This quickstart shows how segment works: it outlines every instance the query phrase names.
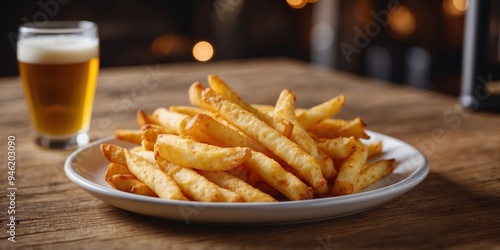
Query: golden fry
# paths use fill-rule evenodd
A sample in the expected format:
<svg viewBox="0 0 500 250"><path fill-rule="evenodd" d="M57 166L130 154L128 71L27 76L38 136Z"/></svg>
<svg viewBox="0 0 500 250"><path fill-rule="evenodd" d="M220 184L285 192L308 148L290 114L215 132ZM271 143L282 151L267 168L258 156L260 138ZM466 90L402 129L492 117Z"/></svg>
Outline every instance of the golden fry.
<svg viewBox="0 0 500 250"><path fill-rule="evenodd" d="M270 116L273 116L274 114L274 109L275 107L271 105L257 104L251 104L252 107L258 110L262 113L266 114Z"/></svg>
<svg viewBox="0 0 500 250"><path fill-rule="evenodd" d="M132 174L116 174L106 179L107 183L116 189L122 191L136 194L141 195L154 197L158 197L156 193L151 190L150 188L140 181Z"/></svg>
<svg viewBox="0 0 500 250"><path fill-rule="evenodd" d="M157 164L155 157L154 151L140 151L140 152L133 153L141 157L148 162L156 166Z"/></svg>
<svg viewBox="0 0 500 250"><path fill-rule="evenodd" d="M366 134L365 129L366 129L366 125L361 118L358 117L348 123L340 128L337 132L337 136L353 136L357 138L365 139L369 139L371 137L370 136Z"/></svg>
<svg viewBox="0 0 500 250"><path fill-rule="evenodd" d="M253 152L252 157L244 165L261 177L268 185L277 190L291 200L296 200L313 199L313 190L300 180L297 176L283 169L283 167L277 162L263 154L258 152Z"/></svg>
<svg viewBox="0 0 500 250"><path fill-rule="evenodd" d="M146 140L142 140L141 143L141 147L142 145L143 150L148 151L150 151L154 149L154 143Z"/></svg>
<svg viewBox="0 0 500 250"><path fill-rule="evenodd" d="M219 192L220 192L221 196L222 197L220 201L223 202L244 202L245 200L242 196L235 192L231 190L220 187L217 187Z"/></svg>
<svg viewBox="0 0 500 250"><path fill-rule="evenodd" d="M213 91L218 94L222 96L228 100L241 107L241 109L245 110L253 114L263 121L268 125L272 127L286 137L290 136L293 129L293 124L285 120L279 120L275 122L272 117L266 114L261 112L253 107L249 104L242 100L242 98L233 90L221 79L214 75L209 75L208 78L209 84Z"/></svg>
<svg viewBox="0 0 500 250"><path fill-rule="evenodd" d="M139 180L145 184L155 193L161 198L167 199L180 200L187 200L176 183L169 175L162 171L158 167L139 156L129 152L128 150L124 149L125 158L126 158L127 165L131 173L136 176Z"/></svg>
<svg viewBox="0 0 500 250"><path fill-rule="evenodd" d="M327 101L302 112L300 114L297 118L302 127L306 130L308 130L321 121L325 120L330 118L336 114L341 110L345 103L345 97L342 95L340 95Z"/></svg>
<svg viewBox="0 0 500 250"><path fill-rule="evenodd" d="M169 106L169 111L173 112L178 113L184 114L189 116L192 117L200 113L204 112L204 110L198 107L188 106L171 106L170 108Z"/></svg>
<svg viewBox="0 0 500 250"><path fill-rule="evenodd" d="M285 89L281 93L276 104L274 111L275 113L274 118L281 117L293 123L295 128L290 138L293 142L297 143L304 151L314 157L319 164L320 164L323 175L326 179L330 179L335 177L337 173L334 168L332 159L327 155L318 149L316 143L310 136L306 130L302 128L295 114L295 94L290 91Z"/></svg>
<svg viewBox="0 0 500 250"><path fill-rule="evenodd" d="M138 110L136 117L137 123L138 123L138 127L141 127L147 124L152 124L159 125L159 122L142 110Z"/></svg>
<svg viewBox="0 0 500 250"><path fill-rule="evenodd" d="M116 139L133 143L138 144L140 145L141 143L142 131L140 130L122 129L118 129L114 131L114 135Z"/></svg>
<svg viewBox="0 0 500 250"><path fill-rule="evenodd" d="M120 164L111 162L111 163L108 164L107 170L105 174L105 180L109 179L112 176L118 174L131 174L127 167Z"/></svg>
<svg viewBox="0 0 500 250"><path fill-rule="evenodd" d="M127 166L127 164L125 156L125 148L114 145L104 143L100 145L101 152L108 161L112 163L116 163L125 166Z"/></svg>
<svg viewBox="0 0 500 250"><path fill-rule="evenodd" d="M230 147L239 147L237 146L247 147L255 151L263 153L268 156L277 161L282 165L289 168L288 164L281 159L263 145L247 135L237 127L227 121L219 114L215 112L209 111L197 117L192 118L194 124L191 126L198 128L219 143L214 145ZM188 123L186 130L190 127Z"/></svg>
<svg viewBox="0 0 500 250"><path fill-rule="evenodd" d="M190 87L188 91L189 100L192 105L195 106L200 107L203 109L207 109L207 107L202 101L202 91L206 88L199 82L194 82Z"/></svg>
<svg viewBox="0 0 500 250"><path fill-rule="evenodd" d="M348 157L355 150L356 142L355 137L337 137L339 138L329 139L320 138L317 143L318 147L324 152L328 154L331 158L336 159L343 159Z"/></svg>
<svg viewBox="0 0 500 250"><path fill-rule="evenodd" d="M354 136L355 138L368 139L371 137L365 133L366 126L361 118L355 118L354 120L346 121L347 120L331 119L323 120L309 129L308 131L314 134L319 137L326 138L349 137Z"/></svg>
<svg viewBox="0 0 500 250"><path fill-rule="evenodd" d="M150 196L155 197L159 197L152 190L139 180L129 171L128 167L113 162L108 165L107 170L105 174L105 178L106 182L116 189L118 190L136 194Z"/></svg>
<svg viewBox="0 0 500 250"><path fill-rule="evenodd" d="M196 201L204 201L209 202L224 201L224 196L220 193L219 188L217 185L209 181L195 171L189 168L179 166L179 165L172 163L161 157L155 149L155 156L158 166L174 180L178 185L182 191L184 193L192 199Z"/></svg>
<svg viewBox="0 0 500 250"><path fill-rule="evenodd" d="M313 157L306 153L296 144L278 132L249 112L243 109L239 106L225 99L210 89L206 89L203 93L202 100L208 105L218 112L226 119L248 135L259 142L289 164L292 167L315 189L328 184L322 175L320 166Z"/></svg>
<svg viewBox="0 0 500 250"><path fill-rule="evenodd" d="M225 172L219 171L200 171L196 171L210 181L224 188L232 191L238 194L243 197L245 202L272 202L276 201L273 197L253 187L244 181L232 175Z"/></svg>
<svg viewBox="0 0 500 250"><path fill-rule="evenodd" d="M161 126L163 126L167 133L172 134L181 135L185 134L184 128L187 123L190 119L188 115L172 112L164 108L156 108L153 113L153 118L157 120Z"/></svg>
<svg viewBox="0 0 500 250"><path fill-rule="evenodd" d="M366 161L367 155L367 151L366 147L361 142L357 141L355 151L347 158L342 162L338 175L334 183L332 190L332 195L346 195L354 193L359 176Z"/></svg>
<svg viewBox="0 0 500 250"><path fill-rule="evenodd" d="M243 135L219 122L209 115L208 114L200 113L192 118L186 126L186 130L189 131L195 128L218 141L223 142L224 146L234 147L238 146L243 147L247 147L255 151L262 152L268 154L272 154L269 150L254 140L244 134Z"/></svg>
<svg viewBox="0 0 500 250"><path fill-rule="evenodd" d="M354 192L358 192L362 190L381 179L386 176L392 173L396 167L396 161L393 159L386 160L380 160L376 162L370 164L366 164L358 179L356 187Z"/></svg>
<svg viewBox="0 0 500 250"><path fill-rule="evenodd" d="M152 124L146 124L141 127L141 128L143 135L142 134L142 139L150 142L155 143L157 139L158 135L162 134L166 134L169 132L163 127L158 125Z"/></svg>
<svg viewBox="0 0 500 250"><path fill-rule="evenodd" d="M367 145L368 154L368 158L374 157L382 152L382 141L376 141L378 142L371 143Z"/></svg>
<svg viewBox="0 0 500 250"><path fill-rule="evenodd" d="M231 147L239 145L250 148L254 151L251 158L244 164L248 169L240 167L231 170L231 173L237 176L253 186L255 185L248 177L251 173L255 173L272 188L277 190L292 200L307 199L312 198L312 193L309 187L308 187L294 175L284 170L277 162L257 151L266 152L265 155L274 155L274 154L250 138L242 135L226 126L216 121L211 117L205 114L198 114L190 122L187 127L198 126L206 133L227 147Z"/></svg>
<svg viewBox="0 0 500 250"><path fill-rule="evenodd" d="M251 150L247 148L241 147L224 148L212 145L197 142L194 140L173 135L162 134L158 136L155 146L155 151L157 151L161 157L171 162L181 166L210 171L225 171L233 168L247 161L252 155Z"/></svg>
<svg viewBox="0 0 500 250"><path fill-rule="evenodd" d="M133 153L135 153L139 152L144 151L144 148L141 146L136 146L132 148L129 150L129 151Z"/></svg>
<svg viewBox="0 0 500 250"><path fill-rule="evenodd" d="M190 136L194 138L198 141L210 144L215 144L216 142L211 138L196 130L192 130L188 131L185 130L186 125L191 118L189 115L178 113L172 112L164 108L157 108L153 113L153 117L159 121L160 125L164 127L165 130L164 133L177 135L181 135Z"/></svg>
<svg viewBox="0 0 500 250"><path fill-rule="evenodd" d="M189 200L204 202L272 202L283 199L301 200L334 195L346 195L359 192L393 172L396 167L395 160L379 160L374 157L382 153L382 141L365 144L359 139L370 139L362 119L345 120L333 118L345 105L345 97L340 95L308 109L295 108L295 94L289 90L283 90L274 106L247 103L221 79L214 75L208 75L208 81L211 88L206 88L198 81L190 86L188 93L191 106L175 106L156 108L151 115L139 109L136 118L139 130L119 129L114 132L117 139L134 143L138 145L129 150L119 146L104 143L99 146L109 163L104 179L113 187L126 192L168 199ZM366 163L371 158L379 161Z"/></svg>

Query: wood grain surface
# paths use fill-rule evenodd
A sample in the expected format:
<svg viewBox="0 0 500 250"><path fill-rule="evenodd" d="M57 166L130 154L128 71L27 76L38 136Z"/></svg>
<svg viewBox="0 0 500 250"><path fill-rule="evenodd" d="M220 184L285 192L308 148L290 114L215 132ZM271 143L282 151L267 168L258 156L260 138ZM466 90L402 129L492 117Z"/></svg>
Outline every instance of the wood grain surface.
<svg viewBox="0 0 500 250"><path fill-rule="evenodd" d="M304 63L281 58L240 61L232 61L211 63L156 65L101 70L91 123L91 138L96 139L110 135L116 128L136 128L135 115L139 108L151 113L156 107L188 104L187 89L196 80L207 85L207 74L217 74L241 94L244 99L252 103L273 104L284 87L297 93L297 107L309 107L342 93L348 100L339 117L344 118L363 117L369 129L401 139L419 149L429 160L431 169L427 178L411 191L387 203L357 214L324 221L289 225L255 226L196 225L157 219L131 213L115 208L89 195L66 177L63 168L64 162L71 152L43 149L36 146L30 136L30 123L20 81L17 77L0 79L0 169L2 196L0 205L1 217L0 249L292 249L350 249L354 248L411 249L473 248L490 249L500 247L500 115L460 109L455 98L430 91L414 89L392 83L378 81L320 68ZM16 150L15 242L9 241L9 202L7 158L7 142L10 135L15 136Z"/></svg>

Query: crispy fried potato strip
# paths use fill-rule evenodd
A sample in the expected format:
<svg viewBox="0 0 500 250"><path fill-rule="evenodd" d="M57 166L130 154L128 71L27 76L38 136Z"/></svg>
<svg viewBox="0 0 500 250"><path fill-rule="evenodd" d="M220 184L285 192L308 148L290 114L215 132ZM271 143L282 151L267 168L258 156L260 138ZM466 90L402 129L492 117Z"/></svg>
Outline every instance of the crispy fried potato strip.
<svg viewBox="0 0 500 250"><path fill-rule="evenodd" d="M118 190L122 191L141 195L154 197L158 197L155 192L153 192L150 188L140 181L132 174L115 174L108 178L107 181L111 186Z"/></svg>
<svg viewBox="0 0 500 250"><path fill-rule="evenodd" d="M348 157L342 161L340 168L339 173L336 179L335 178L335 183L332 189L332 194L337 196L342 195L346 195L351 194L355 192L357 182L359 177L367 158L367 147L357 140L355 151Z"/></svg>
<svg viewBox="0 0 500 250"><path fill-rule="evenodd" d="M313 188L320 188L323 186L327 186L327 182L324 178L321 171L321 167L312 156L306 153L296 144L278 132L251 113L243 109L239 106L225 99L210 89L206 89L202 94L202 101L211 107L215 111L219 112L224 118L243 131L248 135L259 142L293 167Z"/></svg>
<svg viewBox="0 0 500 250"><path fill-rule="evenodd" d="M306 130L308 130L321 121L328 119L337 114L341 110L345 103L345 98L342 94L338 96L318 105L311 108L300 113L297 118L302 127Z"/></svg>
<svg viewBox="0 0 500 250"><path fill-rule="evenodd" d="M263 148L251 138L241 135L230 128L219 123L206 114L199 114L192 121L194 126L197 124L205 129L206 133L226 146L230 147L239 145L250 148L255 151L252 153L252 157L246 162L243 164L255 173L273 188L277 190L290 199L293 200L307 199L312 198L312 193L310 188L308 187L294 175L286 171L279 163L265 155L275 155L265 148Z"/></svg>
<svg viewBox="0 0 500 250"><path fill-rule="evenodd" d="M114 134L115 138L119 140L131 142L140 145L142 140L142 131L140 130L120 129L118 129L114 131Z"/></svg>
<svg viewBox="0 0 500 250"><path fill-rule="evenodd" d="M301 126L295 114L295 100L296 96L292 91L285 89L281 93L276 104L274 111L274 118L281 117L286 119L294 124L294 129L290 138L293 141L303 149L307 153L314 157L319 164L320 164L323 175L326 179L330 179L335 177L337 173L336 172L333 165L333 160L327 155L319 149L316 143L306 130Z"/></svg>
<svg viewBox="0 0 500 250"><path fill-rule="evenodd" d="M396 167L396 161L393 159L389 159L385 160L380 160L376 162L367 164L363 169L358 179L357 184L355 188L355 192L358 192L364 189L386 176L392 173Z"/></svg>
<svg viewBox="0 0 500 250"><path fill-rule="evenodd" d="M200 170L196 171L210 181L224 188L232 191L243 197L244 201L249 202L272 202L277 201L273 197L257 189L240 179L228 173L221 171L204 171Z"/></svg>
<svg viewBox="0 0 500 250"><path fill-rule="evenodd" d="M323 120L311 127L308 131L314 134L319 137L326 138L351 137L352 136L356 138L367 139L371 137L365 132L366 126L360 117L351 120L329 119Z"/></svg>
<svg viewBox="0 0 500 250"><path fill-rule="evenodd" d="M159 169L158 167L139 156L132 153L125 149L123 149L127 165L131 173L135 176L142 182L146 185L161 198L165 199L182 200L187 200L177 185L172 179L169 175Z"/></svg>
<svg viewBox="0 0 500 250"><path fill-rule="evenodd" d="M129 171L128 167L115 163L111 162L108 166L107 170L105 174L105 178L106 182L116 189L122 191L146 196L159 197L152 190L139 180Z"/></svg>
<svg viewBox="0 0 500 250"><path fill-rule="evenodd" d="M336 117L346 103L345 95L338 95L311 108L299 108L295 106L297 96L292 90L285 89L280 93L274 106L265 104L254 104L245 102L238 93L217 76L208 75L208 89L198 81L189 86L188 97L192 106L181 105L155 108L151 114L139 109L135 118L139 129L115 129L114 134L116 139L137 144L129 149L106 143L100 145L101 152L109 163L103 178L109 185L118 190L131 193L165 199L186 200L202 202L275 202L285 200L293 201L333 196L347 195L363 191L394 171L397 165L395 159L383 159L384 147L381 140L364 141L370 138L366 130L366 125L360 116L349 121Z"/></svg>
<svg viewBox="0 0 500 250"><path fill-rule="evenodd" d="M243 109L253 114L263 121L268 125L272 127L285 136L288 137L291 135L293 128L293 124L283 119L274 120L271 116L261 112L247 103L232 89L221 79L214 75L209 75L208 80L209 84L213 91L241 107Z"/></svg>
<svg viewBox="0 0 500 250"><path fill-rule="evenodd" d="M178 165L208 171L227 171L246 162L250 158L252 154L250 149L243 147L224 148L212 145L201 143L188 138L182 138L178 136L166 134L158 135L157 141L155 144L155 149L161 157L169 161Z"/></svg>
<svg viewBox="0 0 500 250"><path fill-rule="evenodd" d="M159 154L155 149L155 157L158 164L162 170L170 176L179 186L182 191L188 196L192 199L196 201L215 202L227 201L224 196L220 191L219 186L209 181L205 178L192 169L180 166L174 163L172 163L163 158Z"/></svg>
<svg viewBox="0 0 500 250"><path fill-rule="evenodd" d="M343 159L348 157L355 150L356 142L355 137L339 137L337 138L331 139L319 138L317 144L319 148L328 154L331 158L336 159Z"/></svg>

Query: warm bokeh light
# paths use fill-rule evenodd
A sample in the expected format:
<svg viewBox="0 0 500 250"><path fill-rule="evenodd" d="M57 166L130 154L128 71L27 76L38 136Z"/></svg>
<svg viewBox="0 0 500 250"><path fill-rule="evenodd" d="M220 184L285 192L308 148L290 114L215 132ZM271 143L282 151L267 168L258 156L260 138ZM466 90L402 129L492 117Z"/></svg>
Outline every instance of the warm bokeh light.
<svg viewBox="0 0 500 250"><path fill-rule="evenodd" d="M286 0L290 7L291 6L293 8L298 9L303 8L308 2L308 0Z"/></svg>
<svg viewBox="0 0 500 250"><path fill-rule="evenodd" d="M204 62L208 61L213 57L214 51L213 47L209 42L205 41L201 41L197 43L193 47L192 51L194 58L198 61Z"/></svg>
<svg viewBox="0 0 500 250"><path fill-rule="evenodd" d="M286 0L289 6L295 9L300 9L304 7L309 3L315 3L319 0Z"/></svg>
<svg viewBox="0 0 500 250"><path fill-rule="evenodd" d="M189 53L189 49L188 44L189 44L189 40L186 36L178 34L166 34L158 37L154 39L151 45L151 51L154 56L160 58L174 56L183 55L181 54Z"/></svg>
<svg viewBox="0 0 500 250"><path fill-rule="evenodd" d="M443 9L447 14L455 16L461 15L465 14L464 13L467 9L468 5L468 1L466 0L444 0L442 6Z"/></svg>
<svg viewBox="0 0 500 250"><path fill-rule="evenodd" d="M463 12L465 12L467 9L468 5L468 1L466 0L453 0L454 6L459 10Z"/></svg>
<svg viewBox="0 0 500 250"><path fill-rule="evenodd" d="M391 16L389 25L391 30L398 38L407 38L415 32L417 23L415 18L412 12L406 7L402 6L399 6L392 10L391 11Z"/></svg>

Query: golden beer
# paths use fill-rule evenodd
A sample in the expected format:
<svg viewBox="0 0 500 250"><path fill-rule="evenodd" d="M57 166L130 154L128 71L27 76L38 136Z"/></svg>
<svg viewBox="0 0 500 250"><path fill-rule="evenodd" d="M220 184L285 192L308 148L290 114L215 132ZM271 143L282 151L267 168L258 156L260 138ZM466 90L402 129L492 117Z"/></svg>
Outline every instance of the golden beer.
<svg viewBox="0 0 500 250"><path fill-rule="evenodd" d="M42 35L19 40L17 55L19 70L34 130L39 137L45 137L37 140L46 140L49 147L52 141L63 141L82 133L86 134L89 128L99 66L99 45L97 37L89 37L69 35L47 36Z"/></svg>

